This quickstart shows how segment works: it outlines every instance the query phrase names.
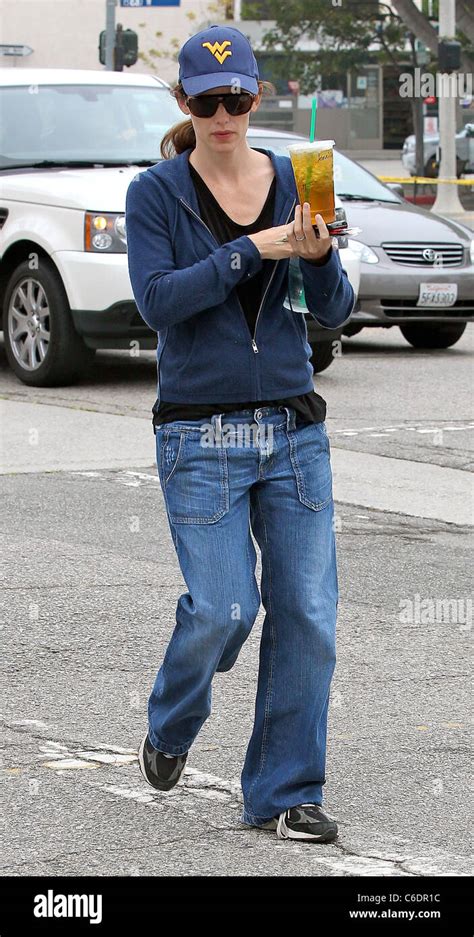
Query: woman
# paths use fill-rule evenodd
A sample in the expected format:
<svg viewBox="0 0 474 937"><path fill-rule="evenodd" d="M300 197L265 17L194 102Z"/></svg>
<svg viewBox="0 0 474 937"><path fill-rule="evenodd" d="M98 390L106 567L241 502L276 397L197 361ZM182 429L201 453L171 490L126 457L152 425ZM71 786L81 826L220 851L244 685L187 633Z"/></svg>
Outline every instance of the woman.
<svg viewBox="0 0 474 937"><path fill-rule="evenodd" d="M178 601L175 627L148 702L148 730L139 748L139 764L146 781L159 790L171 790L181 777L192 743L211 711L211 684L214 673L231 670L252 627L262 599L266 612L261 641L255 720L241 776L244 805L240 821L247 825L276 831L278 837L327 842L337 837L337 822L322 809L329 688L335 664L335 630L338 595L330 454L323 399L315 393L304 317L286 309L289 258L299 257L308 309L322 325L335 329L349 318L356 298L321 215L317 216L319 238L312 227L308 204L299 207L290 159L246 144L249 113L257 110L264 88L250 44L240 30L215 25L191 37L181 49L179 83L173 91L187 119L170 129L160 145L164 160L134 177L127 193L126 220L130 279L139 311L149 326L158 332L158 396L154 409L157 466L173 541L188 590ZM256 555L251 532L257 540L262 556L261 598L255 577Z"/></svg>

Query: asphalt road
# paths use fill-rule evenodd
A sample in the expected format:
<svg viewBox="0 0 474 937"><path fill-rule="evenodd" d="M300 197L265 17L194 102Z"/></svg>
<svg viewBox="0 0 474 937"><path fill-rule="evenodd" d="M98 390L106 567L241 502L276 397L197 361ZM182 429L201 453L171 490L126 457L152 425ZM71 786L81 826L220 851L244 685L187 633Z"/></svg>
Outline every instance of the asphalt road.
<svg viewBox="0 0 474 937"><path fill-rule="evenodd" d="M154 352L130 360L126 353L101 352L80 386L29 390L10 374L0 345L3 470L3 684L3 775L9 824L2 854L3 875L194 875L416 876L472 874L468 833L468 644L472 627L472 607L469 603L472 548L469 471L473 466L473 334L470 329L453 349L441 352L415 352L397 330L378 330L343 341L343 354L314 384L327 401L336 505L339 576L338 659L331 693L324 805L339 820L339 841L325 845L278 841L274 833L241 828L239 778L252 721L263 608L233 670L215 677L212 713L192 747L183 781L171 793L154 792L139 775L136 752L146 726L147 698L173 628L177 596L186 589L173 548L156 473L151 415L156 377ZM404 620L400 610L412 602L412 620Z"/></svg>

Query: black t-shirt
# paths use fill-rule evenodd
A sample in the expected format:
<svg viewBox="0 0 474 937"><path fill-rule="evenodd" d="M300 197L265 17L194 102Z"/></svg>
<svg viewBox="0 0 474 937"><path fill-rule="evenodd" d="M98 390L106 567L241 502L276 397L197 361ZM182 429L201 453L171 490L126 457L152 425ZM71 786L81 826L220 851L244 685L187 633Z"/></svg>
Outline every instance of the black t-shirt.
<svg viewBox="0 0 474 937"><path fill-rule="evenodd" d="M157 399L153 407L153 426L175 420L198 419L207 417L219 412L226 413L263 406L274 406L285 405L294 407L296 411L296 422L323 422L326 416L326 402L315 390L298 396L269 400L258 400L245 402L185 404L161 400L159 404ZM258 218L249 225L241 225L232 220L224 211L196 169L189 163L190 172L196 190L201 216L220 244L227 243L243 235L273 227L273 220L276 178L272 181L266 201ZM253 335L258 309L261 301L263 277L268 264L273 264L272 260L264 260L261 268L255 275L236 287L237 293L245 313L250 335Z"/></svg>

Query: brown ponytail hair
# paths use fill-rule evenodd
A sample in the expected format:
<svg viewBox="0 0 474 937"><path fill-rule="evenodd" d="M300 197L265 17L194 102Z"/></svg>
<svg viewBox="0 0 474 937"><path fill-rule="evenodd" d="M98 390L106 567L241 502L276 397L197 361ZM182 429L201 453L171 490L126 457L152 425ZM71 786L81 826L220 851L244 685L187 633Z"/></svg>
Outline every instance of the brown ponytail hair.
<svg viewBox="0 0 474 937"><path fill-rule="evenodd" d="M194 149L196 145L196 138L191 118L186 118L171 127L166 133L161 141L160 150L161 154L164 159L170 159L190 148ZM269 81L258 80L259 93L274 95L276 94L276 87ZM177 99L181 97L183 103L186 96L182 85L180 81L170 90L170 94Z"/></svg>

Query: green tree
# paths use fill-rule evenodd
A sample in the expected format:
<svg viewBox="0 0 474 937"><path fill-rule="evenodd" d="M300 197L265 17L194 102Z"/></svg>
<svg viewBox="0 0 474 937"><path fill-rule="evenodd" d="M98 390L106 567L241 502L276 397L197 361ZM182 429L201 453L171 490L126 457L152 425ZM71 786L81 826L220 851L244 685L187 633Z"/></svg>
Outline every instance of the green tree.
<svg viewBox="0 0 474 937"><path fill-rule="evenodd" d="M370 45L377 43L379 49L377 61L391 61L396 65L403 56L407 31L405 26L394 16L388 17L379 12L377 4L371 0L339 0L333 4L325 0L294 0L290 3L285 0L265 0L265 12L268 18L275 20L275 25L265 32L262 38L262 47L267 51L274 50L277 43L281 48L280 64L275 66L275 75L280 78L289 77L299 81L301 94L310 94L314 91L320 74L330 74L352 68L356 69L367 63ZM303 33L308 40L316 40L320 48L309 51L297 50L296 46ZM243 15L247 17L253 12L256 19L259 15L259 4L243 2Z"/></svg>

